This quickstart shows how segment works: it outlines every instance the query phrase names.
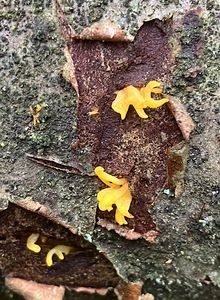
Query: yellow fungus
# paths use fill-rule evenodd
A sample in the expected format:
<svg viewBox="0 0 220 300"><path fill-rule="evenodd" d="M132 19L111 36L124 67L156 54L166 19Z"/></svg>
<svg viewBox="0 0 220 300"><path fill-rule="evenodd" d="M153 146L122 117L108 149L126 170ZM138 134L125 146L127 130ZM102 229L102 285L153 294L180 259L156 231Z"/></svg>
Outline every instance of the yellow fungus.
<svg viewBox="0 0 220 300"><path fill-rule="evenodd" d="M35 244L37 241L40 235L39 233L33 233L28 237L26 245L28 249L36 253L39 253L41 251L41 247L39 245Z"/></svg>
<svg viewBox="0 0 220 300"><path fill-rule="evenodd" d="M63 245L57 245L48 252L46 258L46 263L48 267L52 266L53 265L53 261L52 259L54 254L61 260L65 259L64 258L63 252L66 255L68 255L71 249L71 247Z"/></svg>
<svg viewBox="0 0 220 300"><path fill-rule="evenodd" d="M161 106L167 102L170 100L168 98L164 98L160 100L156 100L152 98L151 93L161 93L162 91L160 87L160 83L156 81L151 81L144 87L140 89L140 92L143 97L145 101L145 108L148 107L153 108L157 108Z"/></svg>
<svg viewBox="0 0 220 300"><path fill-rule="evenodd" d="M122 185L127 182L127 180L123 178L119 179L116 177L109 174L105 172L103 167L100 166L95 168L95 173L103 183L110 187L117 187Z"/></svg>
<svg viewBox="0 0 220 300"><path fill-rule="evenodd" d="M158 94L162 93L162 89L160 87L160 83L156 81L150 81L145 87L141 88L137 88L133 86L128 86L117 92L117 94L116 98L113 102L112 104L112 108L113 110L121 115L121 119L124 120L127 114L130 105L132 105L136 111L138 115L142 118L148 118L147 114L145 113L144 109L148 107L153 108L158 108L170 100L168 98L164 98L160 100L156 100L152 97L152 93Z"/></svg>
<svg viewBox="0 0 220 300"><path fill-rule="evenodd" d="M126 225L127 224L127 220L126 222L124 215L120 213L121 212L117 209L116 208L115 218L118 224L121 225Z"/></svg>
<svg viewBox="0 0 220 300"><path fill-rule="evenodd" d="M132 200L132 197L129 189L127 180L124 178L119 179L116 177L109 174L105 172L103 168L99 166L95 168L95 173L99 178L103 182L110 187L99 191L97 197L99 209L102 211L110 211L113 209L112 205L114 204L116 207L115 219L118 224L122 225L127 223L124 217L133 218L133 217L129 212L130 205Z"/></svg>
<svg viewBox="0 0 220 300"><path fill-rule="evenodd" d="M159 87L159 88L156 87L152 89L152 93L158 94L162 93L162 88Z"/></svg>
<svg viewBox="0 0 220 300"><path fill-rule="evenodd" d="M98 110L99 109L95 109L89 112L88 113L89 116L95 115L99 113Z"/></svg>
<svg viewBox="0 0 220 300"><path fill-rule="evenodd" d="M41 105L37 104L33 109L31 105L29 108L31 113L32 113L33 119L33 124L35 127L40 123L39 118L39 112L40 112L42 108Z"/></svg>
<svg viewBox="0 0 220 300"><path fill-rule="evenodd" d="M112 105L112 109L116 112L121 114L121 119L124 120L125 118L130 105L133 105L136 111L141 118L148 118L143 109L144 107L144 99L142 95L140 93L138 89L132 86L128 86L118 92L116 98L113 102Z"/></svg>

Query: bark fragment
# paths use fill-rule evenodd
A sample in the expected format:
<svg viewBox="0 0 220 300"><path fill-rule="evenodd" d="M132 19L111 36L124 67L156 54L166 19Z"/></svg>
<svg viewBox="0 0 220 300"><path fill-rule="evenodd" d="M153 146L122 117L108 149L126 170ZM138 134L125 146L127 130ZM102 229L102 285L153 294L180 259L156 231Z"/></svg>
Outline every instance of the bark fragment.
<svg viewBox="0 0 220 300"><path fill-rule="evenodd" d="M43 299L52 300L62 300L64 295L65 289L61 285L61 287L42 284L37 283L33 281L29 281L18 278L6 278L5 283L6 284L8 288L21 295L26 299L24 300L45 300Z"/></svg>
<svg viewBox="0 0 220 300"><path fill-rule="evenodd" d="M100 42L100 36L103 31L103 41L105 34L105 26L100 25L98 35L93 35L92 40L79 40L80 36L67 39L67 49L74 67L74 75L77 82L78 101L77 110L77 143L73 146L74 150L83 149L87 151L90 157L89 161L93 167L102 166L110 174L127 178L133 195L130 211L134 218L128 220L128 226L121 228L114 222L114 212L97 212L98 224L108 229L112 229L129 239L143 237L151 241L155 239L159 232L157 227L149 211L150 206L154 203L158 193L169 181L167 177L167 166L168 154L171 148L188 139L189 133L193 126L183 107L179 116L176 121L177 111L172 112L169 106L165 105L159 109L147 111L149 118L145 120L139 118L134 111L130 108L125 120L121 121L120 116L112 110L111 105L116 91L128 85L132 85L140 87L153 79L165 83L168 78L173 61L172 54L169 44L169 39L172 32L172 26L171 21L164 21L154 20L144 24L139 30L133 42L125 42L123 38L121 42L110 41ZM180 124L183 117L187 116L187 126ZM99 111L97 115L89 115L92 110ZM100 184L100 188L105 187Z"/></svg>

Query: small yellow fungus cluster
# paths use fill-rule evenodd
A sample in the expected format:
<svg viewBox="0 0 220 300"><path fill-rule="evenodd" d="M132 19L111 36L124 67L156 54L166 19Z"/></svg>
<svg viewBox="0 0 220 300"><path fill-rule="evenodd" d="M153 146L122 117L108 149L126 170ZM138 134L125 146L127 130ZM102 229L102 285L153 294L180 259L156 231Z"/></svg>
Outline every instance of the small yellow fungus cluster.
<svg viewBox="0 0 220 300"><path fill-rule="evenodd" d="M32 113L33 119L33 124L35 128L40 122L39 119L39 114L42 108L42 106L38 104L34 107L33 109L31 105L29 108L31 113Z"/></svg>
<svg viewBox="0 0 220 300"><path fill-rule="evenodd" d="M127 114L130 105L134 105L133 106L137 113L141 118L148 118L147 114L145 113L144 109L148 107L151 108L158 108L170 100L168 98L164 98L160 100L155 100L157 99L152 98L152 93L158 94L162 93L162 89L160 87L160 83L156 81L150 81L145 87L139 88L130 85L119 91L117 93L116 99L114 100L112 104L112 108L113 110L121 115L121 119L124 120Z"/></svg>
<svg viewBox="0 0 220 300"><path fill-rule="evenodd" d="M46 258L46 265L49 267L53 265L53 261L52 258L54 254L61 260L65 259L64 258L63 252L66 255L68 255L72 248L68 246L62 245L58 245L48 251ZM41 247L38 245L36 243L41 234L37 233L33 233L28 237L26 245L28 249L36 253L38 253L41 251ZM42 242L46 242L47 237L42 236L41 238Z"/></svg>
<svg viewBox="0 0 220 300"><path fill-rule="evenodd" d="M129 212L130 205L132 200L132 197L129 189L127 180L124 178L119 179L116 177L109 174L105 172L103 168L99 166L95 168L95 173L103 183L110 187L99 191L97 196L98 204L100 211L106 211L104 210L110 211L113 209L112 205L115 204L116 206L115 220L119 225L128 224L124 217L130 218L134 218Z"/></svg>

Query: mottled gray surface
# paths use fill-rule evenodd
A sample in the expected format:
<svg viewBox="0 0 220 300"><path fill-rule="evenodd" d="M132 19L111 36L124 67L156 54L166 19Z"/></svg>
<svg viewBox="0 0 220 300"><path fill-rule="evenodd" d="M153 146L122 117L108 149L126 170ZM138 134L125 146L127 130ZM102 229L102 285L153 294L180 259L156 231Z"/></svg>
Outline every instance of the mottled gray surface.
<svg viewBox="0 0 220 300"><path fill-rule="evenodd" d="M73 88L62 78L62 70L65 60L63 53L63 44L56 25L56 20L52 13L51 5L47 8L36 4L23 6L19 5L5 6L1 12L1 29L0 34L1 44L0 55L1 63L0 67L1 77L0 81L1 129L1 187L0 191L2 200L1 207L6 207L8 198L14 201L31 196L33 200L45 205L65 222L83 232L92 232L96 207L95 188L91 178L77 177L37 165L27 159L25 153L50 157L58 159L64 163L72 163L71 145L75 135L75 121L74 117L76 97ZM44 107L40 113L40 126L35 129L32 123L32 117L28 107L38 103Z"/></svg>
<svg viewBox="0 0 220 300"><path fill-rule="evenodd" d="M143 241L127 241L113 233L97 228L94 235L94 241L102 251L106 252L121 275L130 281L144 281L144 292L148 291L155 295L156 299L220 299L220 270L219 241L220 237L219 158L219 78L218 62L219 40L217 29L219 18L216 1L174 1L79 1L78 9L69 1L65 0L64 4L68 19L77 22L78 26L72 26L78 31L95 21L103 20L107 17L119 23L131 37L137 30L144 18L148 20L157 16L167 16L175 10L174 20L176 24L188 7L202 6L204 10L201 20L196 23L194 27L185 25L177 27L173 41L173 46L177 56L177 66L172 73L172 80L166 92L182 100L197 126L190 142L190 154L186 178L186 188L183 196L178 200L169 195L164 194L152 209L162 234L156 243L151 245ZM68 224L79 228L83 232L92 232L96 207L95 188L92 179L77 177L36 165L26 159L25 152L45 156L54 155L64 162L71 162L72 156L69 146L75 137L75 95L72 88L62 77L62 67L65 61L62 50L63 46L52 10L50 1L39 1L23 0L16 2L0 1L0 147L1 183L0 187L1 207L6 207L8 199L13 201L29 196L48 207ZM43 104L44 108L40 116L41 123L38 129L33 128L29 105L37 103ZM203 35L201 55L194 55L191 45ZM177 43L175 37L179 37L181 42Z"/></svg>
<svg viewBox="0 0 220 300"><path fill-rule="evenodd" d="M91 25L96 22L102 22L110 19L112 21L120 26L125 31L128 38L132 40L144 21L148 21L157 18L162 19L171 17L177 11L182 12L189 7L189 1L178 1L180 0L173 1L165 0L161 1L153 0L148 1L126 0L119 1L115 0L107 1L109 0L88 0L84 1L80 0L61 0L62 6L65 14L69 22L72 24L75 31L80 32L83 28Z"/></svg>

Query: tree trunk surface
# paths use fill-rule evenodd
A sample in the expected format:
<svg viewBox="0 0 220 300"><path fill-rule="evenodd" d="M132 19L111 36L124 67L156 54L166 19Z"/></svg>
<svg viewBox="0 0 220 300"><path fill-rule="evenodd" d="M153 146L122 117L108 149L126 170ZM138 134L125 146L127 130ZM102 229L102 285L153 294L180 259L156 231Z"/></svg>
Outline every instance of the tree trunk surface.
<svg viewBox="0 0 220 300"><path fill-rule="evenodd" d="M60 15L56 4L49 0L1 0L0 5L0 271L1 276L0 299L9 299L10 293L4 286L4 278L18 278L43 284L67 288L64 299L164 299L180 300L195 299L220 299L220 210L219 113L219 25L220 21L218 1L174 1L60 0ZM162 81L166 93L181 103L196 125L188 140L183 134L188 122L181 124L167 107L148 114L155 121L148 127L130 110L125 123L121 123L118 116L107 108L109 95L129 84L139 86L150 79ZM113 215L98 210L96 195L101 186L93 172L97 165L103 165L111 174L128 178L134 197L131 209L137 218L128 222L127 231L115 225ZM92 42L82 34L83 30L96 23L103 24L108 19L121 30L117 41L107 40L96 41L98 33ZM178 163L179 152L173 152L173 158L166 166L169 149L182 143L189 149L188 157L184 154L182 172L178 176L179 184L172 182L165 186L167 170L172 169L172 163ZM45 258L49 250L59 244L70 246L72 250L65 260L48 269L45 263ZM33 233L39 233L43 240L38 243L43 250L37 255L26 248L27 238ZM100 120L87 118L92 103L97 106L99 96L103 103L101 107L103 113ZM32 110L38 103L42 107L38 117L40 123L34 126ZM119 138L129 131L135 119L135 137L127 135L125 139ZM108 64L109 70L102 73L98 53L103 56L103 64ZM157 180L151 184L148 174L140 180L140 176L146 172L146 167ZM27 299L37 299L27 293L7 285ZM145 148L145 140L138 139L146 135L152 148ZM57 295L62 299L64 293L62 288ZM130 145L126 155L124 145ZM67 66L68 55L72 57ZM51 299L41 295L41 299ZM149 152L145 158L145 150Z"/></svg>

